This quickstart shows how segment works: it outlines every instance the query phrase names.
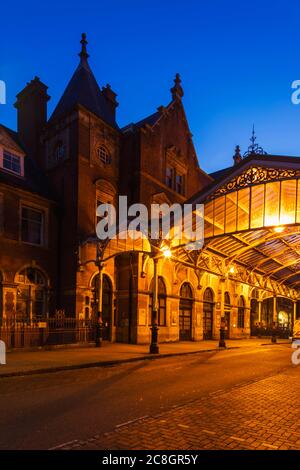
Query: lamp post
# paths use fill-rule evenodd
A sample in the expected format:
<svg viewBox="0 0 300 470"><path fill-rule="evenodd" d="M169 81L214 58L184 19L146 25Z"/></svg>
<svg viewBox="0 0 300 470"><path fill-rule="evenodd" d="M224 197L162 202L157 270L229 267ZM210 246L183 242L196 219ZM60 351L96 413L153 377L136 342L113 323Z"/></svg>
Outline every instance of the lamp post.
<svg viewBox="0 0 300 470"><path fill-rule="evenodd" d="M153 298L152 303L152 309L151 316L152 314L151 329L151 336L150 351L149 349L150 354L159 354L158 337L158 329L159 331L158 324L158 274L157 270L158 260L156 257L153 257L154 268L153 285L153 289L152 294Z"/></svg>
<svg viewBox="0 0 300 470"><path fill-rule="evenodd" d="M154 266L153 280L152 301L151 324L151 341L149 351L150 354L159 354L158 337L158 330L159 332L158 323L158 307L159 309L158 300L158 264L160 256L167 258L172 258L172 251L168 245L163 245L160 243L159 251L161 255L153 253L152 257Z"/></svg>
<svg viewBox="0 0 300 470"><path fill-rule="evenodd" d="M94 263L98 268L98 285L95 285L95 298L98 299L97 304L97 310L95 322L95 347L102 347L103 331L102 304L103 282L103 266L104 268L103 259L103 255L105 247L104 243L101 244L98 239L90 238L85 242L91 241L96 242L96 258L87 260L85 262L81 262L81 245L79 245L78 252L78 268L77 268L79 272L83 270L83 267L89 263Z"/></svg>
<svg viewBox="0 0 300 470"><path fill-rule="evenodd" d="M102 287L103 275L103 265L97 255L97 259L95 263L98 267L98 297L97 311L96 326L96 335L95 342L96 347L101 347L102 345L103 333L103 328L102 307L102 295L103 291Z"/></svg>

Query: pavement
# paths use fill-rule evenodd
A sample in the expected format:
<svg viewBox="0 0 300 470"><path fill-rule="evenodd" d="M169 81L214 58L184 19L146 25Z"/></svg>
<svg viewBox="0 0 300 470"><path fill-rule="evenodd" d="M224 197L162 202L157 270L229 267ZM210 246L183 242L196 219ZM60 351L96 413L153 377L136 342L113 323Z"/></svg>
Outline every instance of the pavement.
<svg viewBox="0 0 300 470"><path fill-rule="evenodd" d="M203 398L184 405L178 406L168 411L152 417L142 418L117 428L111 432L93 436L87 440L78 440L60 447L63 450L119 450L123 449L132 450L232 450L300 450L300 425L299 421L300 407L299 397L300 391L300 368L294 368L283 373L257 381L251 382L225 392L220 391L214 392Z"/></svg>
<svg viewBox="0 0 300 470"><path fill-rule="evenodd" d="M102 367L145 360L167 358L165 357L214 351L219 350L218 341L210 340L197 342L188 342L166 343L160 344L160 354L149 354L149 345L137 345L103 342L102 348L90 347L74 347L49 350L28 351L16 350L7 353L7 365L0 365L0 378L27 375L55 372L66 370L95 367ZM241 340L227 340L226 345L227 349L238 348L247 348L264 344L270 344L270 339L243 339ZM280 340L279 343L288 343L288 340Z"/></svg>
<svg viewBox="0 0 300 470"><path fill-rule="evenodd" d="M300 368L292 365L290 344L260 346L256 340L232 349L205 351L162 357L157 360L140 360L107 367L90 367L39 374L0 378L0 449L13 450L23 449L82 448L132 449L137 448L223 448L224 444L250 446L250 440L258 436L252 447L265 448L264 444L277 447L298 445L299 431L299 388ZM280 426L287 436L278 437ZM184 344L172 346L184 349Z"/></svg>

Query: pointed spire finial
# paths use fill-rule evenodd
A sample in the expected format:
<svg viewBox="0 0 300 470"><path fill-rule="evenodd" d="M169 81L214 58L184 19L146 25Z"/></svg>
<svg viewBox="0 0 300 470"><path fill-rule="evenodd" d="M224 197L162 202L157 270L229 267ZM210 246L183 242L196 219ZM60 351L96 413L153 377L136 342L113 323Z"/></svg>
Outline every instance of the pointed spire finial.
<svg viewBox="0 0 300 470"><path fill-rule="evenodd" d="M81 62L86 62L89 56L89 55L87 52L87 47L86 47L88 43L86 39L86 33L82 33L82 38L80 42L82 46L81 49L81 53L80 51L79 56L81 60Z"/></svg>
<svg viewBox="0 0 300 470"><path fill-rule="evenodd" d="M234 163L234 165L238 164L242 159L242 157L240 153L240 146L238 145L236 145L235 149L235 153L233 157Z"/></svg>
<svg viewBox="0 0 300 470"><path fill-rule="evenodd" d="M184 94L183 89L181 85L181 79L179 73L177 73L174 80L174 85L171 89L172 96L173 100L177 99L181 100Z"/></svg>
<svg viewBox="0 0 300 470"><path fill-rule="evenodd" d="M267 154L261 146L260 147L256 141L257 139L255 132L254 123L252 129L252 134L250 140L251 144L248 146L248 150L244 153L243 157L247 157L248 156L257 154L261 155L265 155Z"/></svg>

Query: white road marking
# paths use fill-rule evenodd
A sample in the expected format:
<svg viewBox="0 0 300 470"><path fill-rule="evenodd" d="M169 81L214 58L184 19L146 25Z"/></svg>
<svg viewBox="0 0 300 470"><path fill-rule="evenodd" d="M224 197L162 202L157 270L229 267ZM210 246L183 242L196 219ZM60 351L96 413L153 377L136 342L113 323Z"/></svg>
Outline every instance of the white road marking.
<svg viewBox="0 0 300 470"><path fill-rule="evenodd" d="M72 444L74 444L78 442L78 440L71 440L73 441L69 441L54 447L47 449L50 450L56 450L66 446L68 446Z"/></svg>

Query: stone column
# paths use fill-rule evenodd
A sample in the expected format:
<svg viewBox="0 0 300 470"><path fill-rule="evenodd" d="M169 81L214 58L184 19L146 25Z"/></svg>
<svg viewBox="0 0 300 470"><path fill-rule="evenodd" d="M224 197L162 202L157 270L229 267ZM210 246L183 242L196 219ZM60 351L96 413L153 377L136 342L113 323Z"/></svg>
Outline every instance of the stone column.
<svg viewBox="0 0 300 470"><path fill-rule="evenodd" d="M261 317L262 305L262 301L260 300L258 300L258 321L260 325L261 321Z"/></svg>
<svg viewBox="0 0 300 470"><path fill-rule="evenodd" d="M273 321L276 325L278 320L277 317L277 299L275 295L273 298Z"/></svg>
<svg viewBox="0 0 300 470"><path fill-rule="evenodd" d="M293 301L293 323L294 325L297 317L297 301Z"/></svg>

